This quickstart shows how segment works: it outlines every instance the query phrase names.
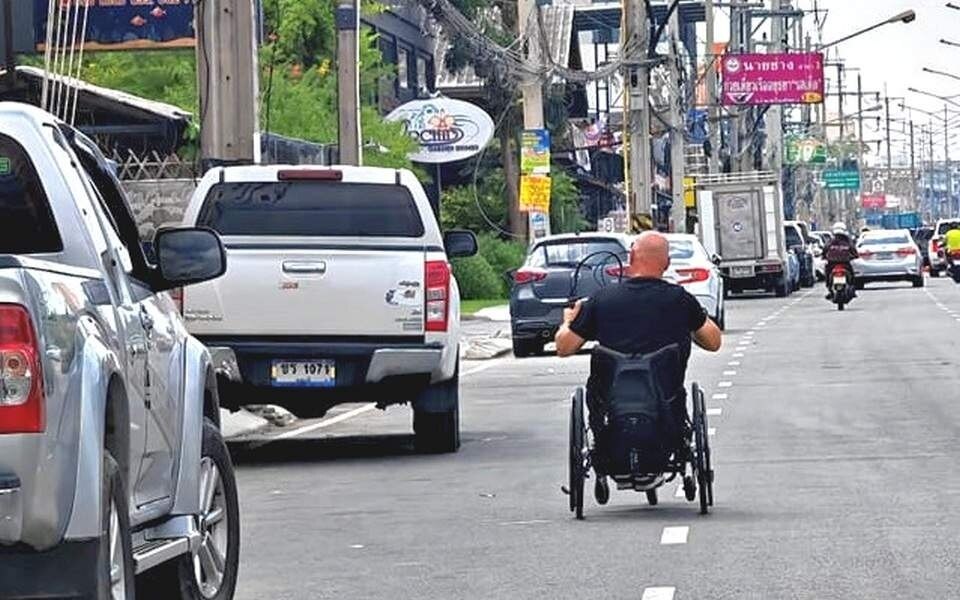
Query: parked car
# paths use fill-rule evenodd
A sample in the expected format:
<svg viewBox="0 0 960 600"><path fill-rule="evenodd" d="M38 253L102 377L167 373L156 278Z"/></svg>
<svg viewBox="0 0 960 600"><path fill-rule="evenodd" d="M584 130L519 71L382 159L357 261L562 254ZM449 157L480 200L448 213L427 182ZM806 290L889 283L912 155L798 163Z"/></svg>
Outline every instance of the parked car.
<svg viewBox="0 0 960 600"><path fill-rule="evenodd" d="M426 452L455 452L460 446L459 388L460 293L447 258L476 254L478 241L471 232L452 231L443 236L422 186L411 171L372 167L238 166L212 169L201 179L185 213L185 225L212 228L223 237L230 265L223 278L184 290L181 300L188 329L211 348L221 369L220 388L224 406L271 402L302 416L320 416L337 404L369 399L382 407L411 402L416 446Z"/></svg>
<svg viewBox="0 0 960 600"><path fill-rule="evenodd" d="M930 264L929 249L930 251L930 240L933 236L934 229L931 227L920 227L909 231L922 256L924 267L929 268Z"/></svg>
<svg viewBox="0 0 960 600"><path fill-rule="evenodd" d="M155 237L156 264L147 261L138 238L138 230L121 189L102 154L90 140L49 114L27 105L1 103L0 114L0 356L0 595L4 598L134 598L135 574L150 595L168 599L232 598L238 574L239 515L233 467L220 434L218 396L210 355L200 342L189 335L167 290L218 277L224 270L224 250L215 233L202 229L163 230Z"/></svg>
<svg viewBox="0 0 960 600"><path fill-rule="evenodd" d="M860 288L869 283L879 281L910 281L914 287L924 287L922 257L908 230L900 230L875 230L863 233L858 243L858 250L860 257L853 262L856 284Z"/></svg>
<svg viewBox="0 0 960 600"><path fill-rule="evenodd" d="M952 229L960 228L960 219L953 218L951 219L939 219L934 227L934 231L928 243L928 255L930 266L930 273L932 277L938 277L946 270L946 260L942 248L943 238L946 233Z"/></svg>
<svg viewBox="0 0 960 600"><path fill-rule="evenodd" d="M815 258L812 249L805 231L805 224L797 221L785 221L784 225L785 241L787 249L793 251L796 255L800 264L800 283L802 287L812 287L816 283L815 262Z"/></svg>
<svg viewBox="0 0 960 600"><path fill-rule="evenodd" d="M618 234L585 233L549 236L536 241L530 248L523 266L511 274L513 284L511 289L510 308L514 356L522 358L542 353L545 344L551 341L563 319L563 309L577 299L588 296L602 286L619 280L619 268L628 262L630 237Z"/></svg>
<svg viewBox="0 0 960 600"><path fill-rule="evenodd" d="M725 315L724 284L719 269L720 258L716 256L711 257L695 235L681 234L668 234L671 263L664 277L668 281L682 286L696 298L721 329L725 329Z"/></svg>

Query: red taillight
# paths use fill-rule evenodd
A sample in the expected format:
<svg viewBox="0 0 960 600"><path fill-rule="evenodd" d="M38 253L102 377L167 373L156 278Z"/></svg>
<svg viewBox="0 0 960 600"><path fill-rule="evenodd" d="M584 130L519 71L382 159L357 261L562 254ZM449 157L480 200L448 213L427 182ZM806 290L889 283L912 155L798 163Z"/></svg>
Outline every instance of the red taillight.
<svg viewBox="0 0 960 600"><path fill-rule="evenodd" d="M699 282L707 281L710 277L710 271L703 268L691 268L689 269L677 269L676 272L678 276L677 284L682 285Z"/></svg>
<svg viewBox="0 0 960 600"><path fill-rule="evenodd" d="M831 277L840 276L846 276L846 268L841 265L837 265L832 269L831 273Z"/></svg>
<svg viewBox="0 0 960 600"><path fill-rule="evenodd" d="M439 261L426 261L425 266L425 330L429 332L446 332L448 327L449 303L449 291L451 275L450 266L446 260Z"/></svg>
<svg viewBox="0 0 960 600"><path fill-rule="evenodd" d="M547 277L547 273L545 270L537 268L525 267L516 271L513 278L515 284L522 284L541 281Z"/></svg>
<svg viewBox="0 0 960 600"><path fill-rule="evenodd" d="M177 308L178 312L182 315L184 310L184 288L176 288L169 291L170 296Z"/></svg>
<svg viewBox="0 0 960 600"><path fill-rule="evenodd" d="M277 175L278 181L341 181L343 177L342 171L329 169L287 169L278 171Z"/></svg>
<svg viewBox="0 0 960 600"><path fill-rule="evenodd" d="M911 247L906 247L897 250L896 254L900 256L912 256L916 254L916 250Z"/></svg>
<svg viewBox="0 0 960 600"><path fill-rule="evenodd" d="M625 265L623 266L615 265L613 266L608 266L605 270L605 274L610 277L621 278L626 276L627 271L629 267Z"/></svg>
<svg viewBox="0 0 960 600"><path fill-rule="evenodd" d="M0 304L0 434L11 433L38 433L44 431L45 426L42 375L37 342L29 315L25 308L19 305Z"/></svg>
<svg viewBox="0 0 960 600"><path fill-rule="evenodd" d="M873 256L873 252L866 250L860 250L859 253L859 257L862 259L868 259L872 257Z"/></svg>
<svg viewBox="0 0 960 600"><path fill-rule="evenodd" d="M938 253L940 250L940 242L938 239L934 239L931 241L932 251L934 253Z"/></svg>

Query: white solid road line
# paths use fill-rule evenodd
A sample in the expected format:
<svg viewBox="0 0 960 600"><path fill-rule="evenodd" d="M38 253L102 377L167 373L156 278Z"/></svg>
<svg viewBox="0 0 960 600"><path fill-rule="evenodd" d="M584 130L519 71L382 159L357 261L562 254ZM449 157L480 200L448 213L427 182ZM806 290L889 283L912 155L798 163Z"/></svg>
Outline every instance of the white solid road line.
<svg viewBox="0 0 960 600"><path fill-rule="evenodd" d="M271 442L290 438L331 426L337 423L347 420L376 408L376 404L370 403L328 419L324 420L286 432L282 433L263 442L257 445L264 445Z"/></svg>
<svg viewBox="0 0 960 600"><path fill-rule="evenodd" d="M664 527L661 537L661 545L671 545L686 544L688 539L689 531L689 526L676 526L674 527Z"/></svg>
<svg viewBox="0 0 960 600"><path fill-rule="evenodd" d="M673 600L675 595L675 587L651 587L644 590L641 600Z"/></svg>

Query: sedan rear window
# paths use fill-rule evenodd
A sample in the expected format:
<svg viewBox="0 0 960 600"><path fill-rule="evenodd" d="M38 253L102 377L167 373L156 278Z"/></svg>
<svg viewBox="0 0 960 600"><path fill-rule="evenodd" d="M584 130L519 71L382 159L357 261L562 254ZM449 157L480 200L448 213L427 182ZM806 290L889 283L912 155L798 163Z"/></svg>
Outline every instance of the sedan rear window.
<svg viewBox="0 0 960 600"><path fill-rule="evenodd" d="M245 182L216 184L210 191L199 216L198 225L209 227L223 235L321 237L387 237L418 238L424 234L424 228L414 199L407 188L398 185L311 181L286 182Z"/></svg>
<svg viewBox="0 0 960 600"><path fill-rule="evenodd" d="M689 241L671 240L669 243L669 252L671 260L687 260L693 258L695 253L695 248L693 242Z"/></svg>
<svg viewBox="0 0 960 600"><path fill-rule="evenodd" d="M61 252L63 245L49 203L35 168L26 152L20 144L8 136L0 135L0 253L22 254Z"/></svg>
<svg viewBox="0 0 960 600"><path fill-rule="evenodd" d="M862 239L861 244L862 246L875 245L905 245L911 242L906 235L884 235L882 236L866 236Z"/></svg>
<svg viewBox="0 0 960 600"><path fill-rule="evenodd" d="M952 229L956 229L960 228L960 222L955 221L951 222L944 222L939 224L937 230L937 235L943 235Z"/></svg>
<svg viewBox="0 0 960 600"><path fill-rule="evenodd" d="M615 240L565 240L556 242L550 242L538 245L531 252L527 261L527 266L540 267L576 267L586 259L585 266L611 262L617 262L612 255L616 255L620 260L626 260L627 252L623 245Z"/></svg>

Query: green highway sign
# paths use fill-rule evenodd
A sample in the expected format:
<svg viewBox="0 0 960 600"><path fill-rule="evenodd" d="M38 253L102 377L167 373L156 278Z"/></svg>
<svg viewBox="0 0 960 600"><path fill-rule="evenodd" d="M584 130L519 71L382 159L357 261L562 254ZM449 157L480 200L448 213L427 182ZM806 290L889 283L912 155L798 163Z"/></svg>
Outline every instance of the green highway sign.
<svg viewBox="0 0 960 600"><path fill-rule="evenodd" d="M827 189L842 190L858 190L861 186L860 173L856 170L828 170L823 172L823 181Z"/></svg>
<svg viewBox="0 0 960 600"><path fill-rule="evenodd" d="M827 162L827 149L826 144L819 140L814 138L800 138L792 135L785 140L785 148L784 159L787 164L823 164Z"/></svg>

